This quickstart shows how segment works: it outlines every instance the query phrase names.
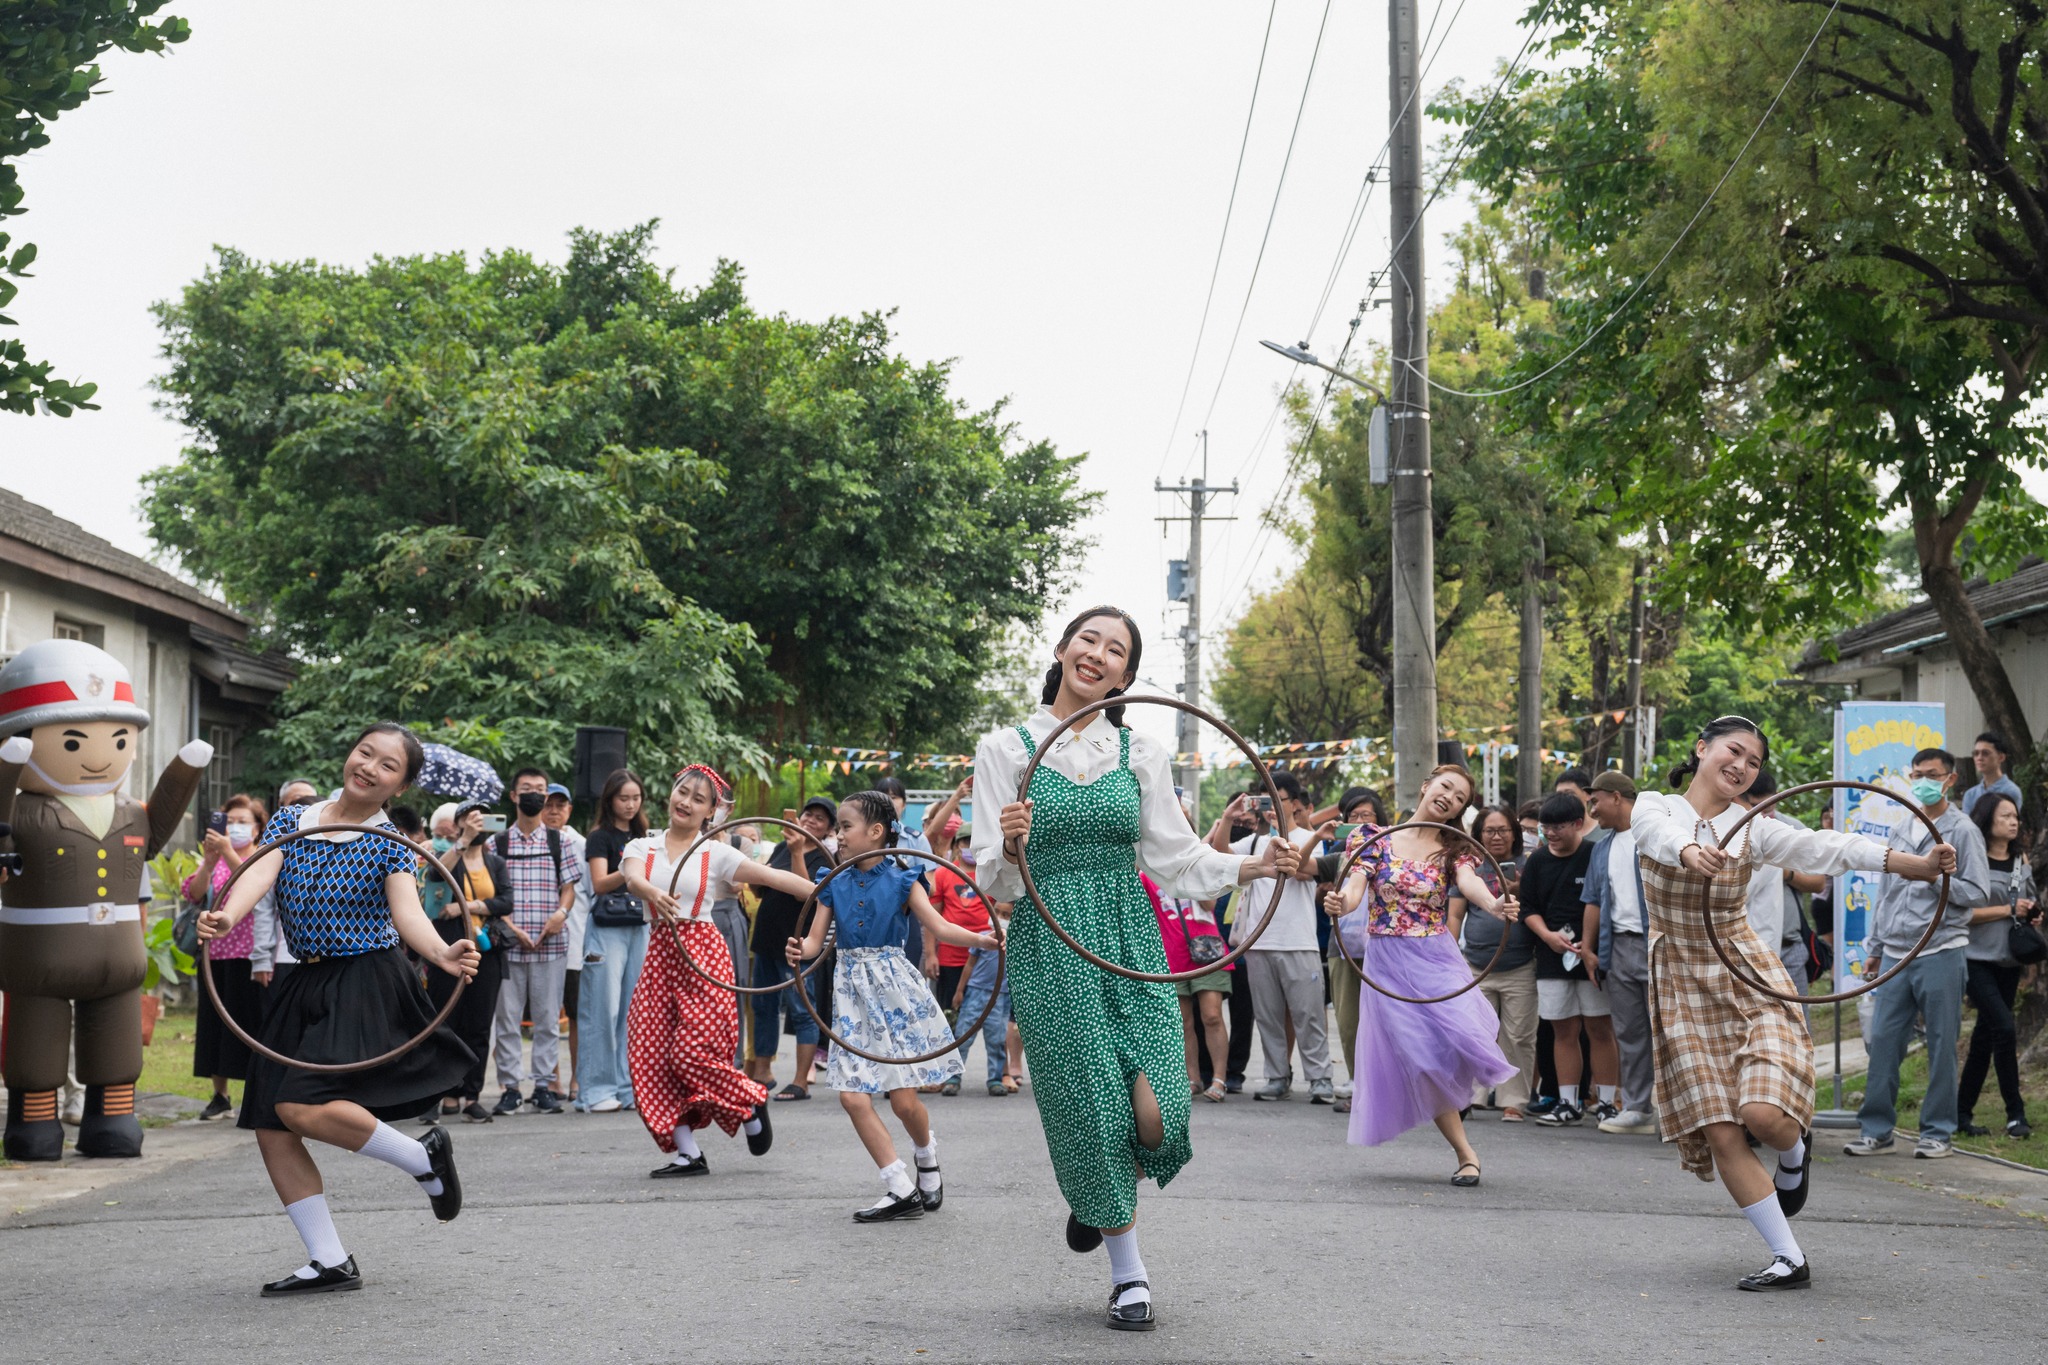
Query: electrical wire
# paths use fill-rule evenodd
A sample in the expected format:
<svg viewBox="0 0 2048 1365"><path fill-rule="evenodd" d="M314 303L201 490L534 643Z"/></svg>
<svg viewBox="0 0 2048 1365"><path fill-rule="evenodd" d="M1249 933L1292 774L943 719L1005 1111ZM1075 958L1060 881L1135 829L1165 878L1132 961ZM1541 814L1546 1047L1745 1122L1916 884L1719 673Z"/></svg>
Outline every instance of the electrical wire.
<svg viewBox="0 0 2048 1365"><path fill-rule="evenodd" d="M1645 289L1692 232L1737 169L1783 99L1784 94L1810 58L1839 7L1840 0L1834 0L1794 67L1787 75L1758 122L1714 187L1656 263L1599 325L1563 357L1530 378L1505 388L1477 391L1460 390L1441 384L1422 373L1412 357L1398 357L1397 361L1436 390L1461 397L1486 398L1505 396L1536 384L1572 360L1605 332Z"/></svg>
<svg viewBox="0 0 2048 1365"><path fill-rule="evenodd" d="M1197 366L1219 275L1256 108L1278 0L1271 0L1261 50L1225 215L1195 343L1168 439L1155 478L1163 472L1178 434L1178 428Z"/></svg>

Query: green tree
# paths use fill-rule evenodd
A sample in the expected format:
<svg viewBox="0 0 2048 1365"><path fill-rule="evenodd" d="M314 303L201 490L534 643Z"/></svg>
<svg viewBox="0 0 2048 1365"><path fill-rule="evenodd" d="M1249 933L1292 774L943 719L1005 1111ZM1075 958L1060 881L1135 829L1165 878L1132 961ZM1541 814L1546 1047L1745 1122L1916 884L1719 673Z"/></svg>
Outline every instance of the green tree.
<svg viewBox="0 0 2048 1365"><path fill-rule="evenodd" d="M190 36L187 21L172 17L150 20L170 0L16 0L0 6L0 220L26 212L17 161L49 144L48 124L93 97L104 79L97 61L111 47L131 52L160 52ZM53 362L32 360L26 344L18 338L0 339L0 411L32 415L40 404L53 415L68 416L78 408L92 408L96 385L55 378ZM15 297L39 251L34 243L13 244L8 233L0 232L0 311ZM0 312L0 327L17 325Z"/></svg>
<svg viewBox="0 0 2048 1365"><path fill-rule="evenodd" d="M1587 0L1549 43L1554 66L1524 78L1517 98L1483 118L1479 101L1454 97L1443 111L1474 126L1473 173L1486 194L1539 222L1565 263L1549 328L1528 330L1507 401L1558 470L1606 489L1622 526L1675 535L1661 583L1675 596L1718 605L1734 630L1828 630L1879 589L1887 514L1910 521L1919 581L1955 644L1987 720L2025 748L2032 742L2012 684L1962 586L1971 566L1998 575L2045 542L2043 509L2020 487L2020 471L2045 463L2037 416L2048 340L2048 182L2041 177L2048 99L2035 67L2048 19L2039 5L1980 0L1845 3L1816 42L1828 0Z"/></svg>
<svg viewBox="0 0 2048 1365"><path fill-rule="evenodd" d="M651 224L620 235L574 234L569 263L553 268L520 253L378 260L363 270L253 262L231 251L160 314L167 336L166 404L196 435L181 462L153 476L146 507L156 539L263 619L309 667L290 692L275 742L280 757L313 757L365 715L397 713L488 754L563 762L575 723L619 724L633 731L636 762L692 755L760 763L756 741L826 740L910 748L951 741L986 702L976 685L997 661L1010 623L1035 618L1076 549L1073 460L1016 439L995 413L966 412L947 392L945 366L913 367L893 355L880 318L809 323L751 312L738 268L723 263L701 290L681 289L646 259ZM778 722L783 703L820 729Z"/></svg>

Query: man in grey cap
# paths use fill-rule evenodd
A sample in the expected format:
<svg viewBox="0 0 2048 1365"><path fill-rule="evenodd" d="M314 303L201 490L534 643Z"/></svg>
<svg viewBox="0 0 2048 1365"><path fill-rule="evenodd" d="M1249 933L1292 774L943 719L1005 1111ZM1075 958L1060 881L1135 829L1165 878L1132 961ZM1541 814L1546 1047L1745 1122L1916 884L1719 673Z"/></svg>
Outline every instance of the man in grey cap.
<svg viewBox="0 0 2048 1365"><path fill-rule="evenodd" d="M1593 967L1609 1001L1620 1059L1620 1110L1600 1119L1601 1132L1656 1135L1658 1128L1653 1101L1653 1067L1648 972L1647 913L1632 822L1637 790L1635 783L1619 770L1606 770L1591 780L1589 796L1590 815L1608 835L1595 850L1583 891L1587 904L1599 908L1599 929Z"/></svg>

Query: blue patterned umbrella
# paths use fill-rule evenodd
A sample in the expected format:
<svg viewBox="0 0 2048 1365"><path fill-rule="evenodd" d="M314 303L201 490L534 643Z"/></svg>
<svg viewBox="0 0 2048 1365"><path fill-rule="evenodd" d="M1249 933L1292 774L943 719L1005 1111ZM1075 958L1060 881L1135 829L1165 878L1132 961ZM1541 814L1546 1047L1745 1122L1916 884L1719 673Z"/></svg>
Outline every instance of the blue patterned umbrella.
<svg viewBox="0 0 2048 1365"><path fill-rule="evenodd" d="M460 800L499 801L506 786L490 764L442 744L425 744L423 748L425 762L415 786L429 794Z"/></svg>

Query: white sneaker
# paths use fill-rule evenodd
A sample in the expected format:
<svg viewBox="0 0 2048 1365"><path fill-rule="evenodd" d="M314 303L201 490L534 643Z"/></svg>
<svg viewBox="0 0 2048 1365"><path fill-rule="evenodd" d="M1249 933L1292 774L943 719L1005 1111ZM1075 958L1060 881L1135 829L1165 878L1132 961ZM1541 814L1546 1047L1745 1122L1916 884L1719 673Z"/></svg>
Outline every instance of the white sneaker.
<svg viewBox="0 0 2048 1365"><path fill-rule="evenodd" d="M1954 1149L1950 1140L1929 1136L1924 1136L1916 1142L1914 1153L1916 1159L1942 1159L1952 1156Z"/></svg>
<svg viewBox="0 0 2048 1365"><path fill-rule="evenodd" d="M1601 1121L1598 1126L1599 1131L1612 1134L1653 1135L1659 1132L1658 1120L1654 1115L1643 1111L1627 1110Z"/></svg>
<svg viewBox="0 0 2048 1365"><path fill-rule="evenodd" d="M587 1112L596 1113L604 1113L617 1112L623 1107L621 1101L614 1096L600 1101L589 1106Z"/></svg>

